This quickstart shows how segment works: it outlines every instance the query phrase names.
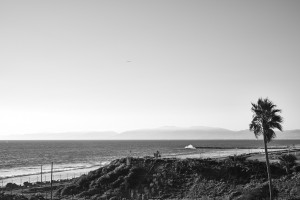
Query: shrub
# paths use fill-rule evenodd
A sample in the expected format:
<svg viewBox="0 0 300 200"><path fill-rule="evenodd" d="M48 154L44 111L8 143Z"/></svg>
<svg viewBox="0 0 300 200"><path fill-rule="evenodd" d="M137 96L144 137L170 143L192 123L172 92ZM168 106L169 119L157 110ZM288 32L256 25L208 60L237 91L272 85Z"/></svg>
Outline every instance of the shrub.
<svg viewBox="0 0 300 200"><path fill-rule="evenodd" d="M33 184L26 181L26 182L23 183L25 187L29 187L33 185Z"/></svg>
<svg viewBox="0 0 300 200"><path fill-rule="evenodd" d="M19 187L17 184L13 183L7 183L6 186L7 189L14 189Z"/></svg>
<svg viewBox="0 0 300 200"><path fill-rule="evenodd" d="M278 157L280 162L280 163L286 171L287 175L288 174L290 173L290 169L296 164L296 160L297 160L296 156L292 154L284 154Z"/></svg>
<svg viewBox="0 0 300 200"><path fill-rule="evenodd" d="M242 200L262 200L269 199L269 188L268 184L264 184L254 189L246 191L239 199ZM273 198L278 196L278 190L276 188L272 188L273 190Z"/></svg>
<svg viewBox="0 0 300 200"><path fill-rule="evenodd" d="M38 195L34 195L29 199L32 200L46 200L42 195L36 194Z"/></svg>
<svg viewBox="0 0 300 200"><path fill-rule="evenodd" d="M69 185L71 186L64 187L61 192L61 195L71 195L78 194L79 192L79 191L76 185Z"/></svg>
<svg viewBox="0 0 300 200"><path fill-rule="evenodd" d="M89 187L90 181L87 175L83 175L77 179L76 184L77 184L83 189L87 189Z"/></svg>
<svg viewBox="0 0 300 200"><path fill-rule="evenodd" d="M228 159L232 161L239 162L245 162L247 158L247 156L243 155L238 155L236 156L229 156Z"/></svg>
<svg viewBox="0 0 300 200"><path fill-rule="evenodd" d="M144 180L146 173L147 173L145 169L140 167L135 167L131 169L127 177L126 176L126 181L128 184L129 188L134 188L140 184Z"/></svg>

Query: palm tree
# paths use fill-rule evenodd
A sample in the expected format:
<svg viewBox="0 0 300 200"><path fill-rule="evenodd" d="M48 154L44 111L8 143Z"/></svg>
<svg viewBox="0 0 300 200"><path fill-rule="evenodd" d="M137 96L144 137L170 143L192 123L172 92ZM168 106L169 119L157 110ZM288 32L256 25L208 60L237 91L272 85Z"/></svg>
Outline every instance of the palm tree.
<svg viewBox="0 0 300 200"><path fill-rule="evenodd" d="M271 102L268 98L265 99L259 98L257 104L253 103L252 102L252 107L251 109L253 113L253 117L251 122L249 126L250 127L250 131L253 131L257 139L259 135L263 135L266 160L267 169L269 184L270 199L272 200L272 183L269 162L267 145L274 137L275 139L276 135L273 129L277 129L281 131L282 131L282 127L281 124L283 121L282 117L277 114L281 112L281 110L280 109L276 109L276 105Z"/></svg>

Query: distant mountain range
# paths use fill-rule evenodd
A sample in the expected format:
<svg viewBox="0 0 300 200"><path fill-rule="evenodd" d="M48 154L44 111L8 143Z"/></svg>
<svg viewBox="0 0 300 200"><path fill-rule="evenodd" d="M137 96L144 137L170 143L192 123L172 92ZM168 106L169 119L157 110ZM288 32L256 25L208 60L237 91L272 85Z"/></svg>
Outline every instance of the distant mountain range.
<svg viewBox="0 0 300 200"><path fill-rule="evenodd" d="M192 127L188 128L183 128L168 126L154 129L142 129L127 131L120 133L115 132L111 131L103 132L73 132L51 133L27 134L22 135L18 135L2 136L0 140L68 140L244 140L251 140L256 139L253 132L251 132L248 130L234 131L226 129L201 126ZM296 129L294 130L287 130L283 132L276 132L276 139L300 139L300 129Z"/></svg>
<svg viewBox="0 0 300 200"><path fill-rule="evenodd" d="M148 129L127 131L122 133L115 136L118 139L122 139L149 140L153 139L162 140L166 139L169 140L179 140L184 139L189 140L187 139L196 140L232 140L245 139L247 140L256 139L253 132L251 132L248 130L234 131L226 129L220 128L205 127L199 126L200 127L180 128L172 127L168 128ZM289 130L282 132L276 132L277 139L300 139L300 130L298 129L296 130Z"/></svg>

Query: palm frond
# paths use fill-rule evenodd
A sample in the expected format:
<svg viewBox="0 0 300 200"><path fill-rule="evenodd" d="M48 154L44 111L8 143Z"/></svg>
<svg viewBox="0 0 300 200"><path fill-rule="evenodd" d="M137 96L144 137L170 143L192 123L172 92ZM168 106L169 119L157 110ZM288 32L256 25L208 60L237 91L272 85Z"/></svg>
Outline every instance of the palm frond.
<svg viewBox="0 0 300 200"><path fill-rule="evenodd" d="M274 114L283 112L279 109L272 109L272 113Z"/></svg>
<svg viewBox="0 0 300 200"><path fill-rule="evenodd" d="M270 122L269 125L270 128L274 129L275 128L281 131L282 131L282 125L280 123L276 122Z"/></svg>
<svg viewBox="0 0 300 200"><path fill-rule="evenodd" d="M271 122L278 123L282 123L283 122L283 118L279 115L273 115L271 119Z"/></svg>
<svg viewBox="0 0 300 200"><path fill-rule="evenodd" d="M275 130L269 129L268 129L264 131L265 139L266 137L266 142L269 143L270 141L276 137L276 135L274 131Z"/></svg>
<svg viewBox="0 0 300 200"><path fill-rule="evenodd" d="M253 131L255 135L256 138L263 133L263 129L261 123L258 121L253 120L249 126L250 131Z"/></svg>

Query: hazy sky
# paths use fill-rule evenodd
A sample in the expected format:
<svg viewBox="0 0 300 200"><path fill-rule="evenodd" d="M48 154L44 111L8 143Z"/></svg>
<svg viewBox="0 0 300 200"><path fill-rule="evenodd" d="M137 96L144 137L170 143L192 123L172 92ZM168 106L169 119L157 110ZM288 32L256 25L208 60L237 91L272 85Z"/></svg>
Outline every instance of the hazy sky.
<svg viewBox="0 0 300 200"><path fill-rule="evenodd" d="M260 97L268 97L283 110L284 130L299 128L300 100L299 88L300 84L300 1L221 1L163 0L133 1L129 0L87 1L66 0L62 1L24 1L0 0L0 135L44 132L113 130L118 131L142 128L153 128L167 125L185 127L201 125L226 128L234 130L247 129L251 119L251 102L255 102Z"/></svg>

